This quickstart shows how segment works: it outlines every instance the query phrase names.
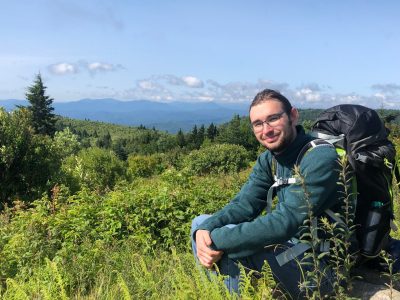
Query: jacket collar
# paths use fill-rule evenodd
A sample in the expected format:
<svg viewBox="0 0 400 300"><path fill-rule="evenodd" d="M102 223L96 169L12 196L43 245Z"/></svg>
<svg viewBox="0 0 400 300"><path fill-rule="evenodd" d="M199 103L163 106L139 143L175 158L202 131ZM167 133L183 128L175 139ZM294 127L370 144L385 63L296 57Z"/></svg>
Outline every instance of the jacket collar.
<svg viewBox="0 0 400 300"><path fill-rule="evenodd" d="M301 150L304 146L306 144L313 139L313 138L305 133L304 129L301 125L297 125L296 128L297 131L297 135L295 139L285 150L278 154L276 154L272 153L272 154L280 165L291 165L295 163L298 155Z"/></svg>

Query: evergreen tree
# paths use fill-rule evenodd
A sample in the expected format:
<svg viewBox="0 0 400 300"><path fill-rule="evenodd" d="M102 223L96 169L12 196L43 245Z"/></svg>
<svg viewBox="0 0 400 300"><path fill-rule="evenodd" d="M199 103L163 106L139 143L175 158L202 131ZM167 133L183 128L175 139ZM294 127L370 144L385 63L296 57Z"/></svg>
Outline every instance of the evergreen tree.
<svg viewBox="0 0 400 300"><path fill-rule="evenodd" d="M98 139L96 143L96 146L100 148L104 148L108 149L110 148L112 144L112 140L111 136L109 132L107 132L107 133Z"/></svg>
<svg viewBox="0 0 400 300"><path fill-rule="evenodd" d="M45 96L46 87L43 83L40 72L36 77L33 86L28 87L28 91L26 94L27 99L29 102L28 110L32 112L32 124L34 129L36 133L46 135L53 136L55 132L55 121L56 123L55 115L51 112L55 109L52 106L53 99L46 95Z"/></svg>
<svg viewBox="0 0 400 300"><path fill-rule="evenodd" d="M124 161L127 160L128 156L128 154L125 149L126 144L126 140L124 139L117 139L115 143L113 143L112 148L112 149L120 160Z"/></svg>
<svg viewBox="0 0 400 300"><path fill-rule="evenodd" d="M177 141L177 145L181 148L184 148L182 147L186 146L186 142L185 137L181 129L179 129L179 130L176 137Z"/></svg>
<svg viewBox="0 0 400 300"><path fill-rule="evenodd" d="M194 125L193 129L192 130L188 135L187 141L189 142L187 144L190 149L197 149L197 144L198 132L197 125Z"/></svg>
<svg viewBox="0 0 400 300"><path fill-rule="evenodd" d="M196 144L196 148L200 148L204 141L205 135L205 126L202 124L199 129L197 135Z"/></svg>
<svg viewBox="0 0 400 300"><path fill-rule="evenodd" d="M83 129L82 134L81 132L81 137L84 137L85 138L89 136L88 131L87 133L86 129Z"/></svg>
<svg viewBox="0 0 400 300"><path fill-rule="evenodd" d="M206 131L206 135L209 140L213 141L217 135L218 131L217 133L217 128L212 122L207 129Z"/></svg>
<svg viewBox="0 0 400 300"><path fill-rule="evenodd" d="M244 146L248 150L256 152L259 146L250 126L249 127L249 122L247 117L240 117L239 115L235 115L230 122L223 124L219 129L218 135L216 141L220 143L226 143L239 145Z"/></svg>

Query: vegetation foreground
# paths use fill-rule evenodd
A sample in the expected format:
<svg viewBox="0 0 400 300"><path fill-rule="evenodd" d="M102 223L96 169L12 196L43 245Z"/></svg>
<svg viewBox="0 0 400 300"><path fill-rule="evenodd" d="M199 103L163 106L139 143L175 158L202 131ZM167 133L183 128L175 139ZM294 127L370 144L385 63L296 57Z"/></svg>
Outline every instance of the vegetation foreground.
<svg viewBox="0 0 400 300"><path fill-rule="evenodd" d="M228 294L221 277L209 277L196 265L190 250L188 235L192 218L201 213L212 213L230 200L247 178L250 168L243 171L200 176L194 175L186 169L179 170L169 168L160 174L148 178L136 177L131 181L119 181L112 190L101 194L84 185L80 191L71 195L68 186L62 185L54 187L50 197L46 195L30 204L17 200L12 207L6 207L0 216L0 277L2 282L0 294L2 299L238 299L237 295ZM241 299L271 299L276 286L267 268L256 284L248 275L241 288Z"/></svg>
<svg viewBox="0 0 400 300"><path fill-rule="evenodd" d="M62 188L55 189L51 198L44 197L40 200L34 201L29 209L21 202L5 210L0 217L0 274L2 281L2 298L7 299L27 299L86 298L90 299L141 298L169 299L184 298L194 299L227 297L226 291L219 280L209 282L204 273L199 272L190 253L188 235L191 219L199 213L211 213L231 198L247 175L196 177L171 170L163 174L149 179L139 179L130 184L122 184L103 196L99 196L84 190L73 196L66 196Z"/></svg>

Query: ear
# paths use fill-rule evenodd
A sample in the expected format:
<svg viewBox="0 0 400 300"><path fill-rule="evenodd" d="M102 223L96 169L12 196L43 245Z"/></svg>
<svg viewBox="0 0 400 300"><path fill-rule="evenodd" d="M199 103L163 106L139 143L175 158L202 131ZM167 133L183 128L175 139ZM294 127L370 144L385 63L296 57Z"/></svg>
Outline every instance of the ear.
<svg viewBox="0 0 400 300"><path fill-rule="evenodd" d="M290 114L290 119L292 123L292 125L296 126L298 122L299 116L298 110L296 108L292 108Z"/></svg>

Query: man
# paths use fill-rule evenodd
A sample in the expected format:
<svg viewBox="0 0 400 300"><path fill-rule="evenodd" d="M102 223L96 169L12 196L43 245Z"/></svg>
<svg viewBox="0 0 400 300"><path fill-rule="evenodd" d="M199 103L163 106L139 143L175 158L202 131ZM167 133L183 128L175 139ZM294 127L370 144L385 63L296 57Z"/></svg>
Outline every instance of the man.
<svg viewBox="0 0 400 300"><path fill-rule="evenodd" d="M218 264L221 273L230 276L226 282L230 290L238 291L239 262L246 268L261 271L264 260L267 260L279 284L294 298L305 297L305 290L298 287L302 281L297 261L302 259L305 250L296 250L293 255L295 259L288 258L287 249L296 245L300 235L300 230L309 214L308 202L311 204L313 216L319 216L327 209L337 205L340 198L338 194L338 168L337 155L334 148L326 145L313 148L306 153L299 163L299 169L305 184L293 184L295 163L300 152L313 138L305 133L302 127L297 125L299 117L298 112L283 95L273 90L266 89L257 94L250 106L250 121L256 138L267 150L259 156L249 179L235 198L226 206L211 216L200 216L193 221L192 228L193 248L200 264L211 270L214 263ZM261 214L270 204L267 200L270 188L275 183L274 174L279 178L291 180L275 188L278 202L275 208L267 214ZM332 287L328 279L319 287L325 292L329 292ZM281 244L285 247L274 247Z"/></svg>

